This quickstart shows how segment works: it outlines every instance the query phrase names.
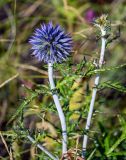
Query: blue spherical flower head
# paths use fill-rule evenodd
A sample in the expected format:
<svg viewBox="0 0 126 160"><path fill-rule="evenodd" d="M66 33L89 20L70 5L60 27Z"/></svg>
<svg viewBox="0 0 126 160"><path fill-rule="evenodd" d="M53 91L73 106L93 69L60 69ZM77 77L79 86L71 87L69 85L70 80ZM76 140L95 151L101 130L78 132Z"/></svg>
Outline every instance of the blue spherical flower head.
<svg viewBox="0 0 126 160"><path fill-rule="evenodd" d="M60 25L53 26L51 21L47 24L45 24L41 25L41 27L36 29L33 36L31 38L29 42L32 44L32 48L33 52L32 55L34 55L39 61L43 61L42 60L46 63L53 63L57 62L61 63L62 61L66 60L70 53L72 49L72 39L69 34L66 34L62 28L61 29Z"/></svg>

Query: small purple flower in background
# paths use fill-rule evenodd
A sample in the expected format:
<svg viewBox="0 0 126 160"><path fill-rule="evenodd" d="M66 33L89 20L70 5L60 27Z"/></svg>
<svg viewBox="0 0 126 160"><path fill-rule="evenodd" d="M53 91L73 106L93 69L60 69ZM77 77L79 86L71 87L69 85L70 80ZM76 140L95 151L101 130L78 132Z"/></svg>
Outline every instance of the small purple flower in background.
<svg viewBox="0 0 126 160"><path fill-rule="evenodd" d="M88 23L90 23L96 18L96 14L94 10L90 9L88 9L85 14L85 18Z"/></svg>
<svg viewBox="0 0 126 160"><path fill-rule="evenodd" d="M32 55L34 55L39 61L43 61L42 60L46 63L53 63L57 62L61 63L62 61L66 60L70 53L72 49L72 39L69 34L65 34L64 30L60 27L60 25L53 26L52 22L47 23L49 24L45 24L41 25L41 27L36 29L33 36L31 37L29 41L32 45L32 49L33 51Z"/></svg>

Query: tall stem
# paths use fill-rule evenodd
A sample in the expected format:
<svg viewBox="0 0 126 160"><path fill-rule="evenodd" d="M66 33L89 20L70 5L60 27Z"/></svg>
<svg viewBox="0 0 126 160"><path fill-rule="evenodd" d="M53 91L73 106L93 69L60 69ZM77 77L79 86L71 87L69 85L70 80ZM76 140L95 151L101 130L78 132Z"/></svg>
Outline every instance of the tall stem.
<svg viewBox="0 0 126 160"><path fill-rule="evenodd" d="M94 107L95 99L96 99L97 89L98 83L99 85L100 76L98 73L97 75L94 82L94 87L92 93L92 98L90 104L89 111L86 124L85 131L86 131L88 132L90 127L91 121L92 116ZM106 32L102 27L101 29L100 27L102 36L101 41L102 43L100 55L99 64L98 63L99 68L101 68L104 61L105 48L106 44L106 37L105 39ZM83 139L82 154L82 158L85 158L87 145L88 137L88 136L89 135L85 134Z"/></svg>
<svg viewBox="0 0 126 160"><path fill-rule="evenodd" d="M65 118L64 114L59 101L58 96L56 92L54 92L52 96L53 96L53 98L55 105L57 109L61 124L62 130L62 154L68 153L67 152L67 132ZM51 90L55 90L56 89L55 84L53 78L53 65L54 64L50 63L48 65L48 73L49 79Z"/></svg>
<svg viewBox="0 0 126 160"><path fill-rule="evenodd" d="M59 159L55 157L47 150L40 144L39 143L35 145L37 146L37 147L47 155L53 160L57 160ZM29 134L27 137L33 144L36 143L36 142Z"/></svg>

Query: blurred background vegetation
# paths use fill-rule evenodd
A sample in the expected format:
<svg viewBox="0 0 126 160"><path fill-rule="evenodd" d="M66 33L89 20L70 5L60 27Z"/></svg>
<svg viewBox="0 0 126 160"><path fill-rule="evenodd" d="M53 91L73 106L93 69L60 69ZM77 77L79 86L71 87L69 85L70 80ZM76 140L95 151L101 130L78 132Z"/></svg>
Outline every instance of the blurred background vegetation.
<svg viewBox="0 0 126 160"><path fill-rule="evenodd" d="M101 72L102 79L95 105L95 109L92 121L92 126L89 133L90 141L89 139L87 158L95 160L104 160L108 159L117 160L126 160L126 88L126 73L125 69L126 59L126 0L38 0L0 0L0 132L0 159L32 160L39 159L48 159L44 154L37 150L35 146L30 144L26 138L22 138L21 133L21 127L23 122L23 132L28 129L31 135L35 137L39 141L46 147L55 154L61 155L61 134L60 125L55 107L53 103L49 89L47 72L47 68L43 63L39 63L35 58L30 55L31 51L28 41L35 28L40 26L41 23L51 21L55 24L59 24L69 32L73 38L74 42L73 51L70 60L65 64L55 65L57 87L59 91L61 103L67 119L69 139L69 152L76 156L81 154L82 137L84 130L87 113L91 96L91 91L95 74L93 73L94 76L85 76L81 79L78 75L94 70L93 60L99 58L100 44L99 35L99 31L93 26L92 21L102 14L108 14L112 26L109 38L112 42L107 45L105 60L105 71ZM9 121L13 115L13 121ZM36 92L37 94L33 96Z"/></svg>

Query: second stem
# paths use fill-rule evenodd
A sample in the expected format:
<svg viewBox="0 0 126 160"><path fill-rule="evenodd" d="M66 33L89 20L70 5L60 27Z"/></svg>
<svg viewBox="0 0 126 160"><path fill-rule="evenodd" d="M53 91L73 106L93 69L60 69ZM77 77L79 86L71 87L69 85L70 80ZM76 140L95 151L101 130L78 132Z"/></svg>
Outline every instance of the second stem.
<svg viewBox="0 0 126 160"><path fill-rule="evenodd" d="M95 99L96 99L97 89L98 83L99 85L100 76L98 73L97 75L94 82L94 87L92 93L92 98L90 104L89 111L86 124L85 131L86 131L88 132L90 127L91 121L92 116L94 107ZM98 67L101 68L104 61L105 48L106 44L106 37L105 39L106 31L103 29L105 28L99 28L101 29L102 39L101 37L102 44L101 49L99 62ZM88 137L88 135L86 134L84 134L83 142L82 151L82 158L85 158L87 145Z"/></svg>

